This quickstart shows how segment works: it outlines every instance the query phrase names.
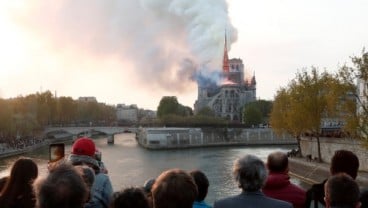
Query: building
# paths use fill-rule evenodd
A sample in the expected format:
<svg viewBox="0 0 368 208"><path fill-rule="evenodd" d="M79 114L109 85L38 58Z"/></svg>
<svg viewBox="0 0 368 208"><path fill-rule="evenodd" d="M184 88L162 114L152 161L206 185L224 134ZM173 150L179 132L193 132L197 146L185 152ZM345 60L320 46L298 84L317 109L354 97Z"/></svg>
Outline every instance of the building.
<svg viewBox="0 0 368 208"><path fill-rule="evenodd" d="M97 104L97 101L96 97L80 97L79 96L78 101L83 102L96 102Z"/></svg>
<svg viewBox="0 0 368 208"><path fill-rule="evenodd" d="M137 105L132 105L118 104L116 110L117 110L116 113L118 121L131 122L136 123L138 120L138 109Z"/></svg>
<svg viewBox="0 0 368 208"><path fill-rule="evenodd" d="M357 109L359 114L365 113L364 112L364 107L362 106L368 107L368 81L364 81L363 79L358 79L357 81L357 85L358 95L360 102L358 102L358 104Z"/></svg>
<svg viewBox="0 0 368 208"><path fill-rule="evenodd" d="M238 122L242 122L242 108L245 104L256 100L256 82L255 75L249 79L245 79L244 74L244 65L242 59L238 59L234 58L229 60L227 50L226 36L225 39L225 43L223 61L222 71L220 75L222 83L218 85L213 82L198 82L198 97L194 105L194 112L197 113L203 108L208 107L213 110L216 116L219 117L225 118L230 121Z"/></svg>

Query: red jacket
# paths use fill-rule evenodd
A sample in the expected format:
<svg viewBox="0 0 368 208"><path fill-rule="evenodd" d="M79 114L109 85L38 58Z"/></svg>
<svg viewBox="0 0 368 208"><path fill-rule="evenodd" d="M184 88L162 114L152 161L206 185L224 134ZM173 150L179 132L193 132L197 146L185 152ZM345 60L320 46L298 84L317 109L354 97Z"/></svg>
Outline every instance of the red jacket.
<svg viewBox="0 0 368 208"><path fill-rule="evenodd" d="M290 182L290 177L285 173L274 173L270 172L266 182L266 184L262 190L265 195L270 197L273 198L289 202L293 204L294 208L303 208L305 205L306 194L305 190Z"/></svg>

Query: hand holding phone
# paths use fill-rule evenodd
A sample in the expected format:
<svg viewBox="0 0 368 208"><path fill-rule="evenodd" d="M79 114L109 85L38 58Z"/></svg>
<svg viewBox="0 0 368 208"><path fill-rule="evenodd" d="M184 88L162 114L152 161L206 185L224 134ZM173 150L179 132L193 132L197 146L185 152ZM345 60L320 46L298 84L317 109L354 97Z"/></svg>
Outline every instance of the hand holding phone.
<svg viewBox="0 0 368 208"><path fill-rule="evenodd" d="M49 149L49 162L54 162L58 161L63 158L64 158L65 154L65 147L64 143L57 143L55 144L50 144Z"/></svg>

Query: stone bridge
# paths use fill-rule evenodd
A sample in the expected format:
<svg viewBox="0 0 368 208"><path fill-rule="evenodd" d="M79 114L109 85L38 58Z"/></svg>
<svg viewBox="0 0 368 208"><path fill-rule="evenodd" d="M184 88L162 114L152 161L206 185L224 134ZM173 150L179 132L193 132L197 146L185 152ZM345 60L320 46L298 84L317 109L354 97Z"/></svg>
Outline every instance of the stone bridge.
<svg viewBox="0 0 368 208"><path fill-rule="evenodd" d="M88 126L84 127L46 127L44 131L45 134L52 133L63 132L67 132L73 135L82 135L80 134L88 135L92 135L95 133L101 133L109 135L113 135L122 133L126 133L130 132L134 133L137 132L137 128L135 127L114 126L111 127L105 126Z"/></svg>

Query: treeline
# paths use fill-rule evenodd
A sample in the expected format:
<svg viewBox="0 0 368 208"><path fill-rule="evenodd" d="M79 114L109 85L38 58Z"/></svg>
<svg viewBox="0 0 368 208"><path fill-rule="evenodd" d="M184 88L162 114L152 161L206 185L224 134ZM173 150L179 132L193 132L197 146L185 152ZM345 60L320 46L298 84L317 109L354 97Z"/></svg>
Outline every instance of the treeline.
<svg viewBox="0 0 368 208"><path fill-rule="evenodd" d="M190 107L180 104L175 96L164 96L161 100L158 106L157 111L157 118L158 116L157 124L163 126L188 127L229 127L236 128L253 127L257 127L261 124L267 125L272 106L272 101L258 100L247 104L242 107L243 117L243 121L229 121L224 118L217 117L212 109L208 107L201 108L194 116L193 111Z"/></svg>
<svg viewBox="0 0 368 208"><path fill-rule="evenodd" d="M86 102L74 100L70 97L61 97L55 98L49 90L45 92L27 95L9 99L0 99L0 137L13 138L17 136L25 136L36 135L42 131L44 126L49 125L75 125L77 126L94 124L107 125L116 121L116 112L115 107L101 103L93 102Z"/></svg>
<svg viewBox="0 0 368 208"><path fill-rule="evenodd" d="M270 119L272 127L276 132L283 133L288 133L294 136L299 142L302 135L307 135L316 139L318 148L318 153L319 159L321 158L320 139L328 128L334 129L330 127L338 128L351 138L362 139L368 144L368 118L367 101L368 96L367 92L368 84L368 53L363 50L361 57L352 57L353 66L343 66L335 73L331 73L325 70L321 72L314 66L310 71L304 70L297 73L295 78L286 86L279 89L275 97ZM363 90L358 91L357 85Z"/></svg>

